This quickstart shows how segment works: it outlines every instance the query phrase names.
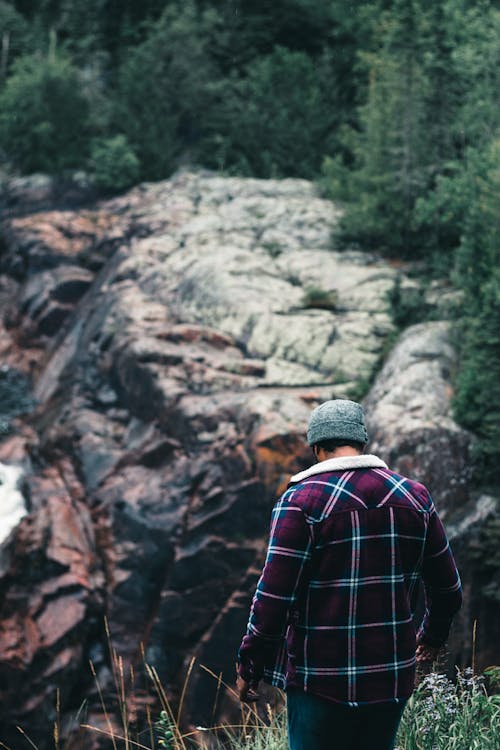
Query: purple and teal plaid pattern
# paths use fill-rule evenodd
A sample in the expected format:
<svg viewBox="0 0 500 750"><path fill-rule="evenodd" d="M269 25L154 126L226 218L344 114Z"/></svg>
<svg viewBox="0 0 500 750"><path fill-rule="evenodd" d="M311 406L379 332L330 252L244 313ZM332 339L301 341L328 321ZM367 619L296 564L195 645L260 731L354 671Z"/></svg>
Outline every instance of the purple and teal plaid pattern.
<svg viewBox="0 0 500 750"><path fill-rule="evenodd" d="M261 677L281 688L293 686L334 701L355 705L405 699L411 694L414 684L416 636L414 617L421 580L424 584L427 608L418 639L430 645L441 645L447 638L453 616L463 601L459 575L442 525L425 486L378 466L316 473L290 486L273 508L269 545L265 564L252 604L248 628L239 651L239 675L254 685Z"/></svg>

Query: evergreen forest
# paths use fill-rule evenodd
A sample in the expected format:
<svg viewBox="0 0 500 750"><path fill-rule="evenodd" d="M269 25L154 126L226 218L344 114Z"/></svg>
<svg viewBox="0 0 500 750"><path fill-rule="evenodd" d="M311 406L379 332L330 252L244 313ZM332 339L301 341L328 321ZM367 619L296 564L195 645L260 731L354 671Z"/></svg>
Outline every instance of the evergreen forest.
<svg viewBox="0 0 500 750"><path fill-rule="evenodd" d="M325 195L345 206L345 211L335 243L375 251L396 259L415 262L423 273L444 278L458 291L451 310L460 362L455 378L456 419L479 435L475 463L481 485L493 485L500 477L500 1L487 0L189 0L0 0L0 167L9 173L86 171L103 191L122 190L140 181L165 179L182 165L197 165L228 174L266 178L301 177L317 181ZM412 309L417 318L426 312L418 299Z"/></svg>

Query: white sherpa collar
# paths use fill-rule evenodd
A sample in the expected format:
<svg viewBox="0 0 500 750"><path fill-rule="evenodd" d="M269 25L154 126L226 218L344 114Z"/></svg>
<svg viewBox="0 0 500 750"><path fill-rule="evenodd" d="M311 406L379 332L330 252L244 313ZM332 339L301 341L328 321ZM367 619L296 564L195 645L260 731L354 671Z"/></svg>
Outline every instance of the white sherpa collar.
<svg viewBox="0 0 500 750"><path fill-rule="evenodd" d="M313 465L307 469L292 476L290 482L294 483L299 482L311 476L322 473L334 471L341 471L365 468L388 468L385 462L376 456L369 454L365 455L346 456L328 459Z"/></svg>

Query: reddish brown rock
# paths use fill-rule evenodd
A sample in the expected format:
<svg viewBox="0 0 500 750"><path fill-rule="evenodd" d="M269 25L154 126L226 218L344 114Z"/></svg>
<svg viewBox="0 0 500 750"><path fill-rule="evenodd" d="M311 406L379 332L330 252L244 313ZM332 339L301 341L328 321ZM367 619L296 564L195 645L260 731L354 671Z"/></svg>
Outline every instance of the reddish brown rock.
<svg viewBox="0 0 500 750"><path fill-rule="evenodd" d="M82 671L84 647L92 633L102 628L96 615L102 610L104 580L95 544L93 526L88 509L68 495L61 476L55 468L29 479L34 506L30 514L25 517L3 551L5 562L1 583L4 595L0 610L0 696L4 726L6 717L10 717L11 725L1 740L13 741L15 723L31 728L34 737L42 737L47 730L41 717L55 715L54 685L60 686L62 706L66 707L76 686L91 681Z"/></svg>
<svg viewBox="0 0 500 750"><path fill-rule="evenodd" d="M74 629L81 623L85 615L86 611L85 605L77 600L72 596L62 596L47 604L36 621L36 626L39 634L41 647L45 648L49 648L55 644ZM58 662L62 661L59 654Z"/></svg>
<svg viewBox="0 0 500 750"><path fill-rule="evenodd" d="M7 262L3 269L15 277L23 280L31 274L55 267L60 264L74 261L85 257L105 238L109 240L123 237L123 228L119 220L107 212L85 211L49 211L49 212L7 219L2 226L2 234L7 247Z"/></svg>

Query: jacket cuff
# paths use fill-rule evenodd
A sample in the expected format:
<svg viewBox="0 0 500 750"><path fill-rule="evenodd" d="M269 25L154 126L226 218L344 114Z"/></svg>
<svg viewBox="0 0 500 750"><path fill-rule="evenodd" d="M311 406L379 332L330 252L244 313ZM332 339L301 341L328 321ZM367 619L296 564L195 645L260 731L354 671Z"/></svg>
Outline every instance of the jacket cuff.
<svg viewBox="0 0 500 750"><path fill-rule="evenodd" d="M429 646L433 648L439 648L444 645L447 639L437 638L431 635L423 633L417 635L417 645L421 644Z"/></svg>
<svg viewBox="0 0 500 750"><path fill-rule="evenodd" d="M417 632L417 644L424 644L436 648L443 646L447 641L451 624L451 620L443 620L439 622L430 623L424 620L424 622Z"/></svg>

